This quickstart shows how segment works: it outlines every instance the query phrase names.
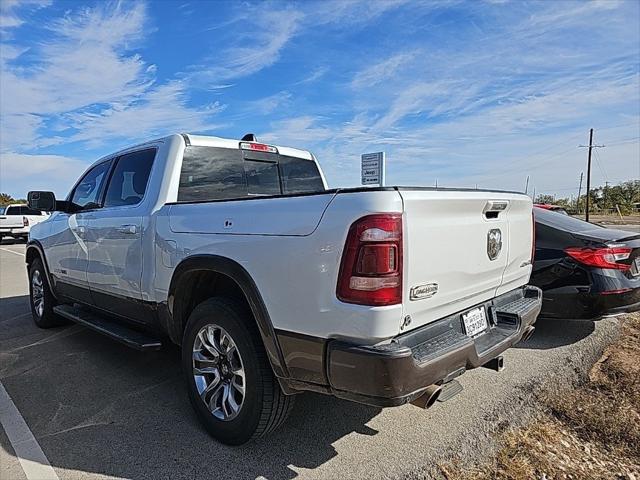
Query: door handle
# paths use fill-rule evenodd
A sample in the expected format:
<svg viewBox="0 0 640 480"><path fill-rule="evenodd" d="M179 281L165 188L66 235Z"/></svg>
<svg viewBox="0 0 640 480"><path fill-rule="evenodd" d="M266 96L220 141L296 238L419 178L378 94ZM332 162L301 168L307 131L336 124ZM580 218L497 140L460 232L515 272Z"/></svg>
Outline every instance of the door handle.
<svg viewBox="0 0 640 480"><path fill-rule="evenodd" d="M76 231L78 236L83 238L86 232L86 227L84 226L77 226Z"/></svg>
<svg viewBox="0 0 640 480"><path fill-rule="evenodd" d="M117 231L120 233L124 234L133 235L137 233L137 229L136 225L123 225L119 227L118 226Z"/></svg>

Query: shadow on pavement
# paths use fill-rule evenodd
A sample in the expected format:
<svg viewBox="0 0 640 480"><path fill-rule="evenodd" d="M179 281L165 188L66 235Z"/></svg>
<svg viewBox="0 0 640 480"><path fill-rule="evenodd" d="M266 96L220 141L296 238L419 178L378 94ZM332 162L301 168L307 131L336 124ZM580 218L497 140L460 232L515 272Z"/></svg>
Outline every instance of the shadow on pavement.
<svg viewBox="0 0 640 480"><path fill-rule="evenodd" d="M539 319L535 325L536 329L533 335L528 341L517 344L514 348L533 349L540 349L542 350L555 348L572 344L584 339L593 333L595 329L595 324L593 321L579 320L561 320L555 319L551 320L543 319Z"/></svg>
<svg viewBox="0 0 640 480"><path fill-rule="evenodd" d="M16 307L27 313L27 296L3 299L3 305L11 305L11 315L4 315L3 330L9 329L18 333L11 336L11 343L1 343L0 355L3 364L0 379L37 439L53 467L127 478L248 478L289 479L298 476L293 467L314 469L338 455L332 444L348 434L374 435L378 432L365 425L382 410L316 394L300 394L291 415L282 428L267 437L241 447L227 447L216 442L208 436L195 417L182 384L178 348L166 348L159 352L143 353L132 350L98 334L76 325L44 331L38 329Z"/></svg>
<svg viewBox="0 0 640 480"><path fill-rule="evenodd" d="M27 243L27 240L24 238L16 238L12 237L2 236L0 239L0 245L6 245L23 244L23 245Z"/></svg>

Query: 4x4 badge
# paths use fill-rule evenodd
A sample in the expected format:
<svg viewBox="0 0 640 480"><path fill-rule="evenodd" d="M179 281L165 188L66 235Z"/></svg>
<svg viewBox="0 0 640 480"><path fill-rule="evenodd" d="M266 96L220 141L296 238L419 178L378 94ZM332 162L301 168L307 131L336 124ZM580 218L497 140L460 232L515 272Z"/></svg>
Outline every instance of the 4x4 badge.
<svg viewBox="0 0 640 480"><path fill-rule="evenodd" d="M487 239L487 253L490 260L495 260L498 256L501 250L502 246L502 237L500 229L492 229L488 232Z"/></svg>

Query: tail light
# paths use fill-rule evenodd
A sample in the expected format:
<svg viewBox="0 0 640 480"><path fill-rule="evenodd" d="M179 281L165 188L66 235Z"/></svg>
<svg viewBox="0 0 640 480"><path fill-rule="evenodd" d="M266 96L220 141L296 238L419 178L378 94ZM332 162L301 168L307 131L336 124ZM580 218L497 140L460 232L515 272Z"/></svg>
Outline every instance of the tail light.
<svg viewBox="0 0 640 480"><path fill-rule="evenodd" d="M29 226L29 222L28 218L23 216L23 225L24 227L28 227Z"/></svg>
<svg viewBox="0 0 640 480"><path fill-rule="evenodd" d="M590 266L606 269L629 270L632 265L618 262L629 258L633 248L625 247L593 248L572 247L565 249L566 253L580 263Z"/></svg>
<svg viewBox="0 0 640 480"><path fill-rule="evenodd" d="M337 297L343 302L375 306L394 305L402 302L402 214L375 214L361 218L351 226L347 238L339 272L337 288Z"/></svg>
<svg viewBox="0 0 640 480"><path fill-rule="evenodd" d="M536 234L536 228L535 217L532 210L532 245L531 256L531 260L532 264L534 262L535 254Z"/></svg>

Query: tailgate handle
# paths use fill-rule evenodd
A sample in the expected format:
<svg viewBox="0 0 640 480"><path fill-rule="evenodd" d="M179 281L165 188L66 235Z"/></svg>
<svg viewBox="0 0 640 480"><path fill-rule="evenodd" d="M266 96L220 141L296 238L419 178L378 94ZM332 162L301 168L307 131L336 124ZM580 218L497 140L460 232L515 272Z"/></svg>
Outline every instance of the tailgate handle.
<svg viewBox="0 0 640 480"><path fill-rule="evenodd" d="M498 218L499 214L504 211L505 211L509 203L509 202L505 200L499 201L488 201L485 205L483 211L485 218L490 219L494 219Z"/></svg>

